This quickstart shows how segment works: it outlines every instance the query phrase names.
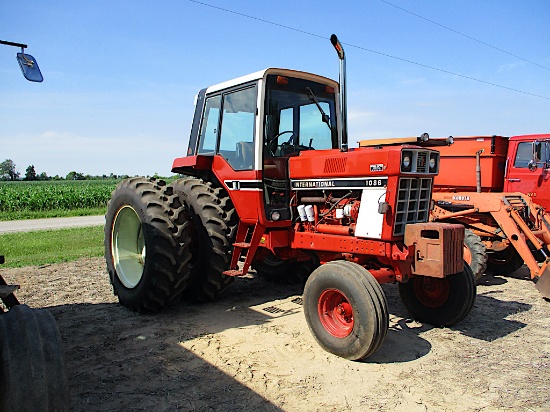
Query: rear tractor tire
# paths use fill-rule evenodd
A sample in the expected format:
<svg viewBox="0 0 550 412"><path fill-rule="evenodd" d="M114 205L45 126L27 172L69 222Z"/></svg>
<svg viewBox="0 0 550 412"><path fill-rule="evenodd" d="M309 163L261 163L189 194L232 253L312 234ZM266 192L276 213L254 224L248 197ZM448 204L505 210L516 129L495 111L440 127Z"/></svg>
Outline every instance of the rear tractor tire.
<svg viewBox="0 0 550 412"><path fill-rule="evenodd" d="M45 411L53 411L62 412L69 411L69 390L64 357L61 344L61 338L54 317L46 309L32 309L25 305L16 305L6 313L0 316L0 411Z"/></svg>
<svg viewBox="0 0 550 412"><path fill-rule="evenodd" d="M184 177L171 183L170 186L190 215L192 223L192 233L193 239L192 258L189 264L192 272L190 285L183 294L183 298L197 302L207 302L213 300L227 289L233 281L233 277L224 275L224 271L229 269L239 219L228 194L224 189L215 187L210 183L196 177Z"/></svg>
<svg viewBox="0 0 550 412"><path fill-rule="evenodd" d="M486 271L487 267L487 256L485 244L481 240L481 238L468 229L465 230L464 247L464 259L472 271L475 281L477 282L482 278Z"/></svg>
<svg viewBox="0 0 550 412"><path fill-rule="evenodd" d="M476 296L476 286L473 274L468 264L464 263L464 271L442 278L437 278L422 276L415 276L406 283L399 283L399 293L405 307L415 320L440 327L446 327L454 325L464 319L470 312L474 304Z"/></svg>
<svg viewBox="0 0 550 412"><path fill-rule="evenodd" d="M190 219L178 199L164 181L139 177L127 179L119 183L113 192L105 218L105 255L107 266L114 292L118 297L121 304L137 312L155 312L175 301L187 286L191 273L187 263L191 260L190 246L191 238Z"/></svg>
<svg viewBox="0 0 550 412"><path fill-rule="evenodd" d="M386 337L389 324L387 304L385 296L380 286L372 274L362 267L353 263L342 261L334 261L318 267L311 275L306 283L303 296L303 304L305 317L309 328L315 339L323 349L338 356L351 360L358 360L372 355L380 346Z"/></svg>

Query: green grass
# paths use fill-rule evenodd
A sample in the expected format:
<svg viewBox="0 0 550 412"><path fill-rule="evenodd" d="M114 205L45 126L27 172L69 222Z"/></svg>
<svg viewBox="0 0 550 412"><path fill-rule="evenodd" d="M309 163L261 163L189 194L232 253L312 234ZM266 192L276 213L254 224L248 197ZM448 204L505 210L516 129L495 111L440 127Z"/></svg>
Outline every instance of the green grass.
<svg viewBox="0 0 550 412"><path fill-rule="evenodd" d="M0 266L0 268L10 268L28 266L38 266L48 264L72 261L84 257L96 257L104 255L103 237L103 226L81 228L14 233L0 235L0 254L5 256L6 263Z"/></svg>

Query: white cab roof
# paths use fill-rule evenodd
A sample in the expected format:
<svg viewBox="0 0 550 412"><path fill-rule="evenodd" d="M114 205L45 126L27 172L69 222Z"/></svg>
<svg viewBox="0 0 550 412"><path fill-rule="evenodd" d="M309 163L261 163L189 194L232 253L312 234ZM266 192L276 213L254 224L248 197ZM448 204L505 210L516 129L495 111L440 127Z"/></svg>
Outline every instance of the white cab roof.
<svg viewBox="0 0 550 412"><path fill-rule="evenodd" d="M273 74L304 79L326 84L333 87L338 91L338 83L331 79L310 73L287 69L273 68L268 68L224 82L208 87L205 94L208 94L232 87L247 83L253 81L263 79L268 75Z"/></svg>

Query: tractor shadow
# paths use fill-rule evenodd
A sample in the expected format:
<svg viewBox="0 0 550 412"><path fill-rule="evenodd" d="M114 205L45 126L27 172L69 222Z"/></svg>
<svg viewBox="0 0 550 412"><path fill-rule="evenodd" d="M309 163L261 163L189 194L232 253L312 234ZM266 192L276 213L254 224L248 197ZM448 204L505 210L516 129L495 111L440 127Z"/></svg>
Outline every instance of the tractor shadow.
<svg viewBox="0 0 550 412"><path fill-rule="evenodd" d="M444 328L436 328L428 324L418 322L412 319L401 302L397 288L393 285L383 285L383 289L387 299L390 315L390 326L386 340L379 350L373 355L362 362L369 363L387 363L410 362L429 354L433 344L422 336L427 332L434 329L446 329ZM492 291L477 294L475 303L469 315L462 321L447 329L468 337L488 342L492 342L496 340L510 335L527 326L526 324L515 320L508 319L509 316L528 311L532 308L532 305L515 301L505 301L491 296Z"/></svg>
<svg viewBox="0 0 550 412"><path fill-rule="evenodd" d="M231 345L239 343L223 342L219 332L242 329L231 336L240 342L254 339L254 327L267 328L275 316L284 321L297 314L302 317L301 295L304 290L299 286L275 284L253 277L238 279L230 289L215 302L201 305L179 302L156 315L138 315L116 303L74 303L47 308L56 318L62 338L68 370L73 411L210 410L281 410L278 406L244 384L252 379L248 374L254 372L245 361L238 367L235 375L224 372L211 359L233 361ZM401 302L396 285L383 285L390 313L390 328L386 339L379 350L363 362L378 364L410 362L430 354L432 343L422 335L434 327L411 320ZM466 336L490 342L523 328L526 324L506 319L510 315L529 310L532 306L516 302L505 302L488 295L478 295L474 309L465 320L450 329ZM296 327L307 329L305 321L300 318ZM296 342L311 352L310 342ZM288 338L299 340L304 338L298 336Z"/></svg>
<svg viewBox="0 0 550 412"><path fill-rule="evenodd" d="M165 411L182 410L205 411L282 411L279 407L241 382L249 381L248 369L242 370L242 376L231 376L203 357L187 348L187 343L199 339L208 339L208 344L218 345L216 334L221 331L265 324L270 318L257 310L244 316L245 306L265 303L266 290L251 287L250 282L243 279L232 294L232 288L215 303L196 305L181 301L158 314L152 315L136 314L116 303L89 304L85 303L60 305L47 308L55 317L61 334L69 378L71 402L71 411ZM270 297L283 298L288 294L270 286ZM248 331L242 330L244 340Z"/></svg>
<svg viewBox="0 0 550 412"><path fill-rule="evenodd" d="M509 282L508 279L514 279L527 281L532 282L531 278L529 268L525 265L518 269L514 272L509 274L490 274L482 276L480 280L477 283L477 285L482 286L497 286L505 284Z"/></svg>

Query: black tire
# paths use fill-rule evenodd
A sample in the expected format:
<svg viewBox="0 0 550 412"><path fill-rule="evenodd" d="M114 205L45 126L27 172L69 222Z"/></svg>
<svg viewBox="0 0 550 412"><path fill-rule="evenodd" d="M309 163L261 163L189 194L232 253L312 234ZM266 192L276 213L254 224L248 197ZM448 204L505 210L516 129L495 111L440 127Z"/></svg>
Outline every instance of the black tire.
<svg viewBox="0 0 550 412"><path fill-rule="evenodd" d="M239 219L227 192L221 188L216 188L210 183L194 177L186 177L173 181L170 185L178 196L181 202L189 212L193 223L193 240L192 257L190 264L192 272L191 282L183 295L185 299L197 302L207 302L213 300L227 289L233 281L233 277L224 275L224 271L229 269Z"/></svg>
<svg viewBox="0 0 550 412"><path fill-rule="evenodd" d="M464 244L465 248L464 253L464 258L470 267L476 282L480 280L485 273L487 268L487 259L486 246L481 240L481 238L466 228L465 233Z"/></svg>
<svg viewBox="0 0 550 412"><path fill-rule="evenodd" d="M406 283L399 283L399 294L404 305L415 320L436 326L451 326L463 320L470 312L474 304L476 296L476 284L471 270L465 262L463 271L443 278L435 278L423 276L415 276Z"/></svg>
<svg viewBox="0 0 550 412"><path fill-rule="evenodd" d="M190 219L185 213L185 209L164 181L139 177L127 179L119 183L113 192L105 218L105 255L107 266L114 292L118 297L121 304L137 312L155 312L165 307L176 300L188 284L191 274L188 264L191 258L190 245L191 240Z"/></svg>
<svg viewBox="0 0 550 412"><path fill-rule="evenodd" d="M386 338L389 325L389 312L385 295L381 286L374 276L365 268L357 264L346 261L340 261L342 265L348 267L350 271L354 271L357 276L361 276L363 280L369 282L372 289L375 293L372 300L377 299L379 300L374 304L382 310L380 311L377 336L378 334L378 341L374 342L374 347L379 348Z"/></svg>
<svg viewBox="0 0 550 412"><path fill-rule="evenodd" d="M69 393L67 376L60 335L54 317L45 309L32 309L25 305L16 305L8 312L0 316L0 357L2 364L0 375L0 411L27 411L31 412L40 411L69 411Z"/></svg>
<svg viewBox="0 0 550 412"><path fill-rule="evenodd" d="M309 276L319 265L318 260L314 257L306 261L286 260L282 260L271 254L261 260L253 263L253 268L257 271L258 275L271 282L281 284L295 284L304 285L306 282Z"/></svg>
<svg viewBox="0 0 550 412"><path fill-rule="evenodd" d="M374 277L366 270L360 266L352 263L341 261L334 261L321 266L314 271L306 282L303 297L304 314L309 328L315 339L323 349L338 356L351 360L357 360L370 356L380 347L386 336L389 324L387 305L383 291Z"/></svg>
<svg viewBox="0 0 550 412"><path fill-rule="evenodd" d="M487 269L487 273L492 274L497 274L506 275L510 274L514 272L523 266L524 262L519 254L514 247L510 246L504 250L499 252L488 253Z"/></svg>

